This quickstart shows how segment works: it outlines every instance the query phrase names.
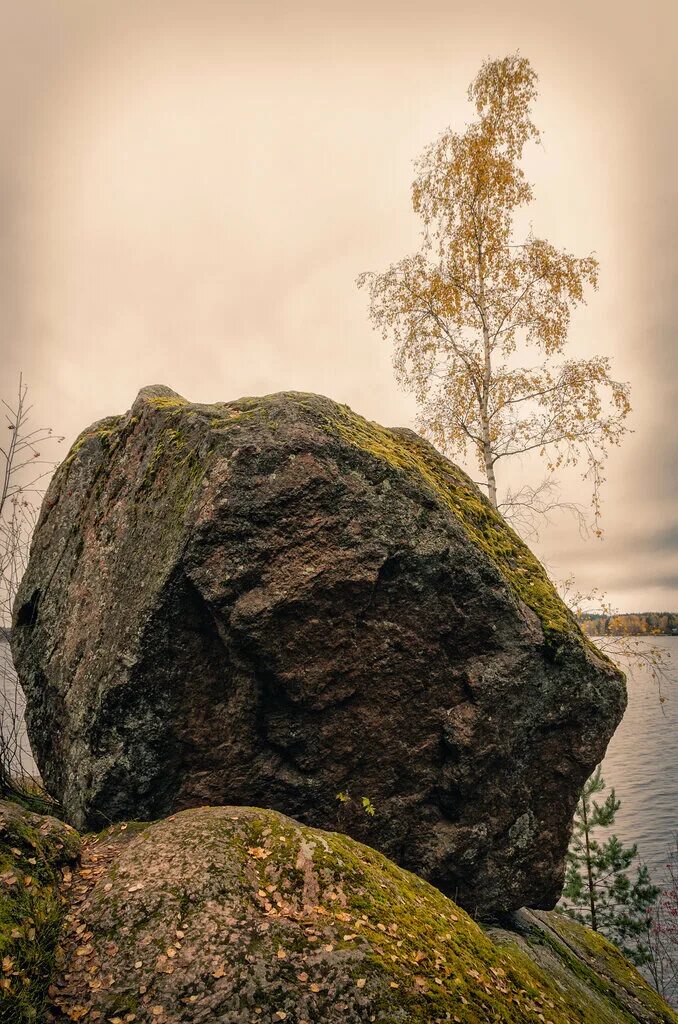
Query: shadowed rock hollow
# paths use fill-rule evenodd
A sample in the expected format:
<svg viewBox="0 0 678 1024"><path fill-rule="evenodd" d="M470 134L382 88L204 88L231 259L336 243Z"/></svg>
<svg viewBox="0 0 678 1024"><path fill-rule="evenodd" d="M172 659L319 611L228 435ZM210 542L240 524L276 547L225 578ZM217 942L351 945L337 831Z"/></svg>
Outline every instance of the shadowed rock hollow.
<svg viewBox="0 0 678 1024"><path fill-rule="evenodd" d="M318 395L284 394L206 406L189 403L164 387L144 388L127 415L102 420L81 435L49 486L15 611L13 650L28 704L28 730L43 777L77 827L92 827L127 818L153 818L193 805L232 803L270 806L318 827L341 828L431 881L471 910L486 913L524 906L551 907L559 895L571 816L581 784L601 758L626 705L623 678L586 640L531 553L462 472L411 431L385 429ZM363 795L376 807L373 817L361 808Z"/></svg>

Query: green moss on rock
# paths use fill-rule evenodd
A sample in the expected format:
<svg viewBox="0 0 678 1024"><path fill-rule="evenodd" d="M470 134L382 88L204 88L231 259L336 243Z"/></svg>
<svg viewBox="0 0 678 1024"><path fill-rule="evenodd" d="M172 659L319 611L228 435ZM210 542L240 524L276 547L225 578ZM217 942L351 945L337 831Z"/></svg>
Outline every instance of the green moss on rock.
<svg viewBox="0 0 678 1024"><path fill-rule="evenodd" d="M178 474L187 480L181 510L185 510L207 468L205 451L199 460L197 450L176 458L188 442L180 427L197 416L214 430L220 430L245 417L258 416L269 421L270 428L275 430L275 413L282 404L297 406L301 414L311 418L350 445L385 463L394 470L427 487L434 498L453 514L471 538L494 564L519 598L538 615L548 643L557 651L561 643L571 640L588 645L573 615L560 598L539 561L467 475L457 466L441 455L433 446L411 431L385 428L354 413L349 407L312 394L289 392L208 405L193 404L162 386L143 388L135 405L136 413L145 408L171 417L156 445L146 471L145 482L151 483L165 452L175 461ZM125 428L125 417L111 417L80 435L65 461L68 466L85 443L95 436L114 445L117 433ZM183 471L188 463L191 472Z"/></svg>
<svg viewBox="0 0 678 1024"><path fill-rule="evenodd" d="M149 397L147 400L148 404L155 408L160 410L175 409L179 407L187 405L187 400L177 395L173 397L168 396L154 397Z"/></svg>
<svg viewBox="0 0 678 1024"><path fill-rule="evenodd" d="M560 921L558 914L538 915L551 935L549 949L553 963L540 962L538 950L547 946L543 935L503 932L498 942L438 890L346 836L308 828L272 811L234 807L193 809L144 828L123 844L119 828L87 842L85 856L105 863L118 843L114 862L89 890L85 923L91 937L83 955L78 911L72 917L72 933L66 936L67 959L58 988L59 1012L66 1018L74 1012L110 1018L132 1012L138 1022L224 1020L237 1024L258 1020L299 1024L439 1024L443 1022L523 1024L609 1024L642 1021L646 1024L675 1024L677 1019L630 965L584 928ZM588 948L595 949L595 962L587 962Z"/></svg>
<svg viewBox="0 0 678 1024"><path fill-rule="evenodd" d="M54 970L56 949L64 913L64 903L58 889L62 869L77 859L80 843L77 833L59 820L34 814L13 803L0 800L0 1023L5 1024L39 1024L43 1019L48 987Z"/></svg>
<svg viewBox="0 0 678 1024"><path fill-rule="evenodd" d="M576 949L578 956L578 964L574 969L607 1000L622 1004L627 1018L634 1021L634 1006L640 1004L660 1019L673 1020L675 1015L666 1016L667 1009L664 1001L655 990L648 986L640 974L615 946L600 934L573 921L561 913L541 914L535 913L534 917L542 926L543 934L550 933L549 938L563 958ZM625 1019L618 1015L617 1020Z"/></svg>
<svg viewBox="0 0 678 1024"><path fill-rule="evenodd" d="M275 411L281 403L296 404L302 414L314 419L350 445L387 464L398 472L427 487L433 496L453 514L471 538L488 557L511 586L517 597L537 614L547 640L556 650L563 641L571 640L588 645L573 615L560 598L540 562L468 476L460 468L440 454L432 445L411 431L389 429L367 420L349 408L312 394L287 392L207 406L190 405L181 397L150 397L146 400L155 409L173 411L179 415L198 410L219 413L210 420L212 427L221 427L245 416L258 415L269 420L271 428L275 427Z"/></svg>
<svg viewBox="0 0 678 1024"><path fill-rule="evenodd" d="M519 598L538 615L546 636L552 641L573 636L579 639L582 634L573 615L558 596L542 565L467 475L457 466L445 458L428 442L409 430L389 430L356 414L346 406L336 406L336 415L327 419L345 441L381 460L408 476L424 482L436 498L450 510L476 544L483 550L509 583Z"/></svg>
<svg viewBox="0 0 678 1024"><path fill-rule="evenodd" d="M94 439L105 445L118 439L119 427L124 418L120 416L113 416L100 421L79 435L70 450L65 460L61 463L61 467L65 468L71 465L83 448Z"/></svg>

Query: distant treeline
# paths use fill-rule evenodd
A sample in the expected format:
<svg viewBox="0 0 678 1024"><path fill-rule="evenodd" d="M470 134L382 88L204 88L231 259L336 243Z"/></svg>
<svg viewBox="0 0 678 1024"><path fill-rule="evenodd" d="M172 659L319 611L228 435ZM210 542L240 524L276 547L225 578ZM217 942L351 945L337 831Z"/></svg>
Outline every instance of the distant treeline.
<svg viewBox="0 0 678 1024"><path fill-rule="evenodd" d="M582 613L578 618L582 630L589 635L595 636L612 635L678 635L678 613L663 613L647 612L645 613L630 613L609 615L597 613Z"/></svg>

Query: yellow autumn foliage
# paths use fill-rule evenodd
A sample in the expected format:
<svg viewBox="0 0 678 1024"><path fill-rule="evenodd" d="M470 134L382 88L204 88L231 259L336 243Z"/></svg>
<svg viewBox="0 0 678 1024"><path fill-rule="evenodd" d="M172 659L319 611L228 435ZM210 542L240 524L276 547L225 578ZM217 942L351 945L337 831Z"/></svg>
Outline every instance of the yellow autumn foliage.
<svg viewBox="0 0 678 1024"><path fill-rule="evenodd" d="M539 130L532 121L531 107L537 95L537 77L527 59L516 54L484 63L468 92L478 117L461 134L449 128L421 155L412 189L413 210L423 219L422 248L379 274L362 274L357 282L369 288L371 321L394 346L394 364L398 380L415 395L420 406L420 427L445 453L471 457L478 463L492 503L500 508L495 470L498 462L536 451L552 473L562 466L581 463L592 488L594 519L598 519L604 462L610 446L618 444L626 431L625 420L630 409L628 385L612 379L609 359L596 353L584 359L564 359L572 308L585 301L585 289L597 287L598 263L593 254L579 258L530 233L517 238L514 221L517 211L533 201L533 190L520 165L526 143L539 140Z"/></svg>

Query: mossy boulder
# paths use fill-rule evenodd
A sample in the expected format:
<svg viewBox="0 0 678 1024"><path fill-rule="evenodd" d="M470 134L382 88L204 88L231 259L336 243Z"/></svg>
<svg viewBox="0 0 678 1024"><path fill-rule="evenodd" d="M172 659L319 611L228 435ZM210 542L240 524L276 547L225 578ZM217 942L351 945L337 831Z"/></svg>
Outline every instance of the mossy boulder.
<svg viewBox="0 0 678 1024"><path fill-rule="evenodd" d="M571 816L582 783L601 758L625 707L624 677L588 642L533 555L463 472L410 430L387 430L318 395L284 394L213 405L193 405L165 387L142 390L128 414L104 420L85 431L57 471L46 496L15 610L12 647L27 702L28 731L43 778L76 827L100 827L113 820L156 817L195 805L237 803L270 806L313 825L344 830L430 880L473 912L489 913L525 905L550 908L559 895Z"/></svg>
<svg viewBox="0 0 678 1024"><path fill-rule="evenodd" d="M64 913L64 904L59 887L80 852L80 838L74 830L54 817L38 815L15 803L0 800L0 1024L39 1024L43 1021L48 987L55 967L56 951Z"/></svg>
<svg viewBox="0 0 678 1024"><path fill-rule="evenodd" d="M73 880L62 967L52 986L51 1020L165 1024L211 1022L223 1024L368 1024L494 1024L634 1024L675 1024L678 1019L626 961L606 941L556 914L528 914L496 936L487 935L466 913L429 884L348 837L305 827L275 812L234 807L194 809L150 825L115 826L85 843L81 875Z"/></svg>

